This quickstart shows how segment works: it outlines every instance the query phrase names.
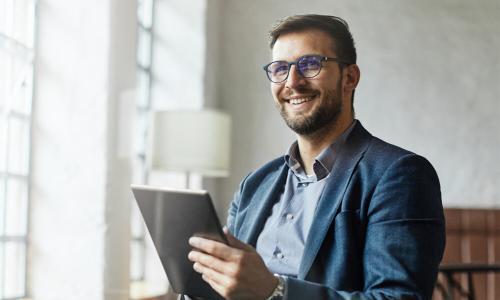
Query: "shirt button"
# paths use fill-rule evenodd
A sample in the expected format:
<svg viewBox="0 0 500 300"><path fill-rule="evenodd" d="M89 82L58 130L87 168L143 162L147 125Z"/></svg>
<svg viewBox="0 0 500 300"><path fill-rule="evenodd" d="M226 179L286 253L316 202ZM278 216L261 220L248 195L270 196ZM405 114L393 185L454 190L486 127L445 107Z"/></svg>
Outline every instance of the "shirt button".
<svg viewBox="0 0 500 300"><path fill-rule="evenodd" d="M294 219L294 215L292 214L287 214L286 217L287 221L288 219L289 221Z"/></svg>
<svg viewBox="0 0 500 300"><path fill-rule="evenodd" d="M276 256L278 259L283 259L284 258L284 254L280 253L277 253Z"/></svg>

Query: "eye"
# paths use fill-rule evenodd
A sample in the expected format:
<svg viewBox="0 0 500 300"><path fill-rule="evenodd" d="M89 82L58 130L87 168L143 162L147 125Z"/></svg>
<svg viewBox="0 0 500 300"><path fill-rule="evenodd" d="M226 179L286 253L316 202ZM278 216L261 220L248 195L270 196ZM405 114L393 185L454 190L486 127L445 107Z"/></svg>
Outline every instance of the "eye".
<svg viewBox="0 0 500 300"><path fill-rule="evenodd" d="M299 67L300 68L304 70L316 69L319 68L320 64L321 64L320 60L316 57L304 57L300 59L298 63Z"/></svg>
<svg viewBox="0 0 500 300"><path fill-rule="evenodd" d="M268 68L271 73L276 75L285 74L288 72L288 64L285 62L274 62Z"/></svg>

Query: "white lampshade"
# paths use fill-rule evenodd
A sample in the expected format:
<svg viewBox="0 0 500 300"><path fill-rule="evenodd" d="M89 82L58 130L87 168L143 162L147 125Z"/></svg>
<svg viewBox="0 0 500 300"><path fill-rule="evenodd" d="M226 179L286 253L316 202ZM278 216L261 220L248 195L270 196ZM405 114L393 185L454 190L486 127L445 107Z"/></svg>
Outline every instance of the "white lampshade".
<svg viewBox="0 0 500 300"><path fill-rule="evenodd" d="M212 110L200 110L198 111L158 111L153 113L152 124L152 137L149 156L151 164L151 169L156 170L178 171L192 173L213 177L224 177L229 175L230 143L230 136L231 120L228 114Z"/></svg>

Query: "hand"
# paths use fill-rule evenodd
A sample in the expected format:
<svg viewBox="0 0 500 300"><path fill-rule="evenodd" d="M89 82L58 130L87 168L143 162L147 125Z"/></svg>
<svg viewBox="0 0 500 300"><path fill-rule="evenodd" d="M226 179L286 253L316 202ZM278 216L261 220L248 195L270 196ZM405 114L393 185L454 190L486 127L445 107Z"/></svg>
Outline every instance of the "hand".
<svg viewBox="0 0 500 300"><path fill-rule="evenodd" d="M196 249L189 252L188 259L194 262L193 269L202 274L202 278L217 292L226 299L236 300L245 299L265 299L269 297L278 284L278 279L268 270L260 256L253 247L240 241L233 236L224 228L229 245L215 241L198 237L191 237L188 243Z"/></svg>

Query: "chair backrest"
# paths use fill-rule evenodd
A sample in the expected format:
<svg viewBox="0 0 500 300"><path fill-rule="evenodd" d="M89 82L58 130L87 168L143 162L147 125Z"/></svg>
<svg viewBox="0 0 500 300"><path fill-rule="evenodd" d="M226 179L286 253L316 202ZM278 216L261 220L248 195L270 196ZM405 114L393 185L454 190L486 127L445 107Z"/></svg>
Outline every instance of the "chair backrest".
<svg viewBox="0 0 500 300"><path fill-rule="evenodd" d="M445 208L446 228L447 238L445 252L442 264L463 263L481 263L496 264L500 263L500 209L487 209ZM476 299L480 299L491 300L500 299L500 273L474 274L473 279ZM458 274L454 277L465 289L467 286L467 279L465 274ZM441 274L437 280L446 285L446 282ZM435 291L433 299L442 299ZM462 299L456 293L454 299Z"/></svg>

